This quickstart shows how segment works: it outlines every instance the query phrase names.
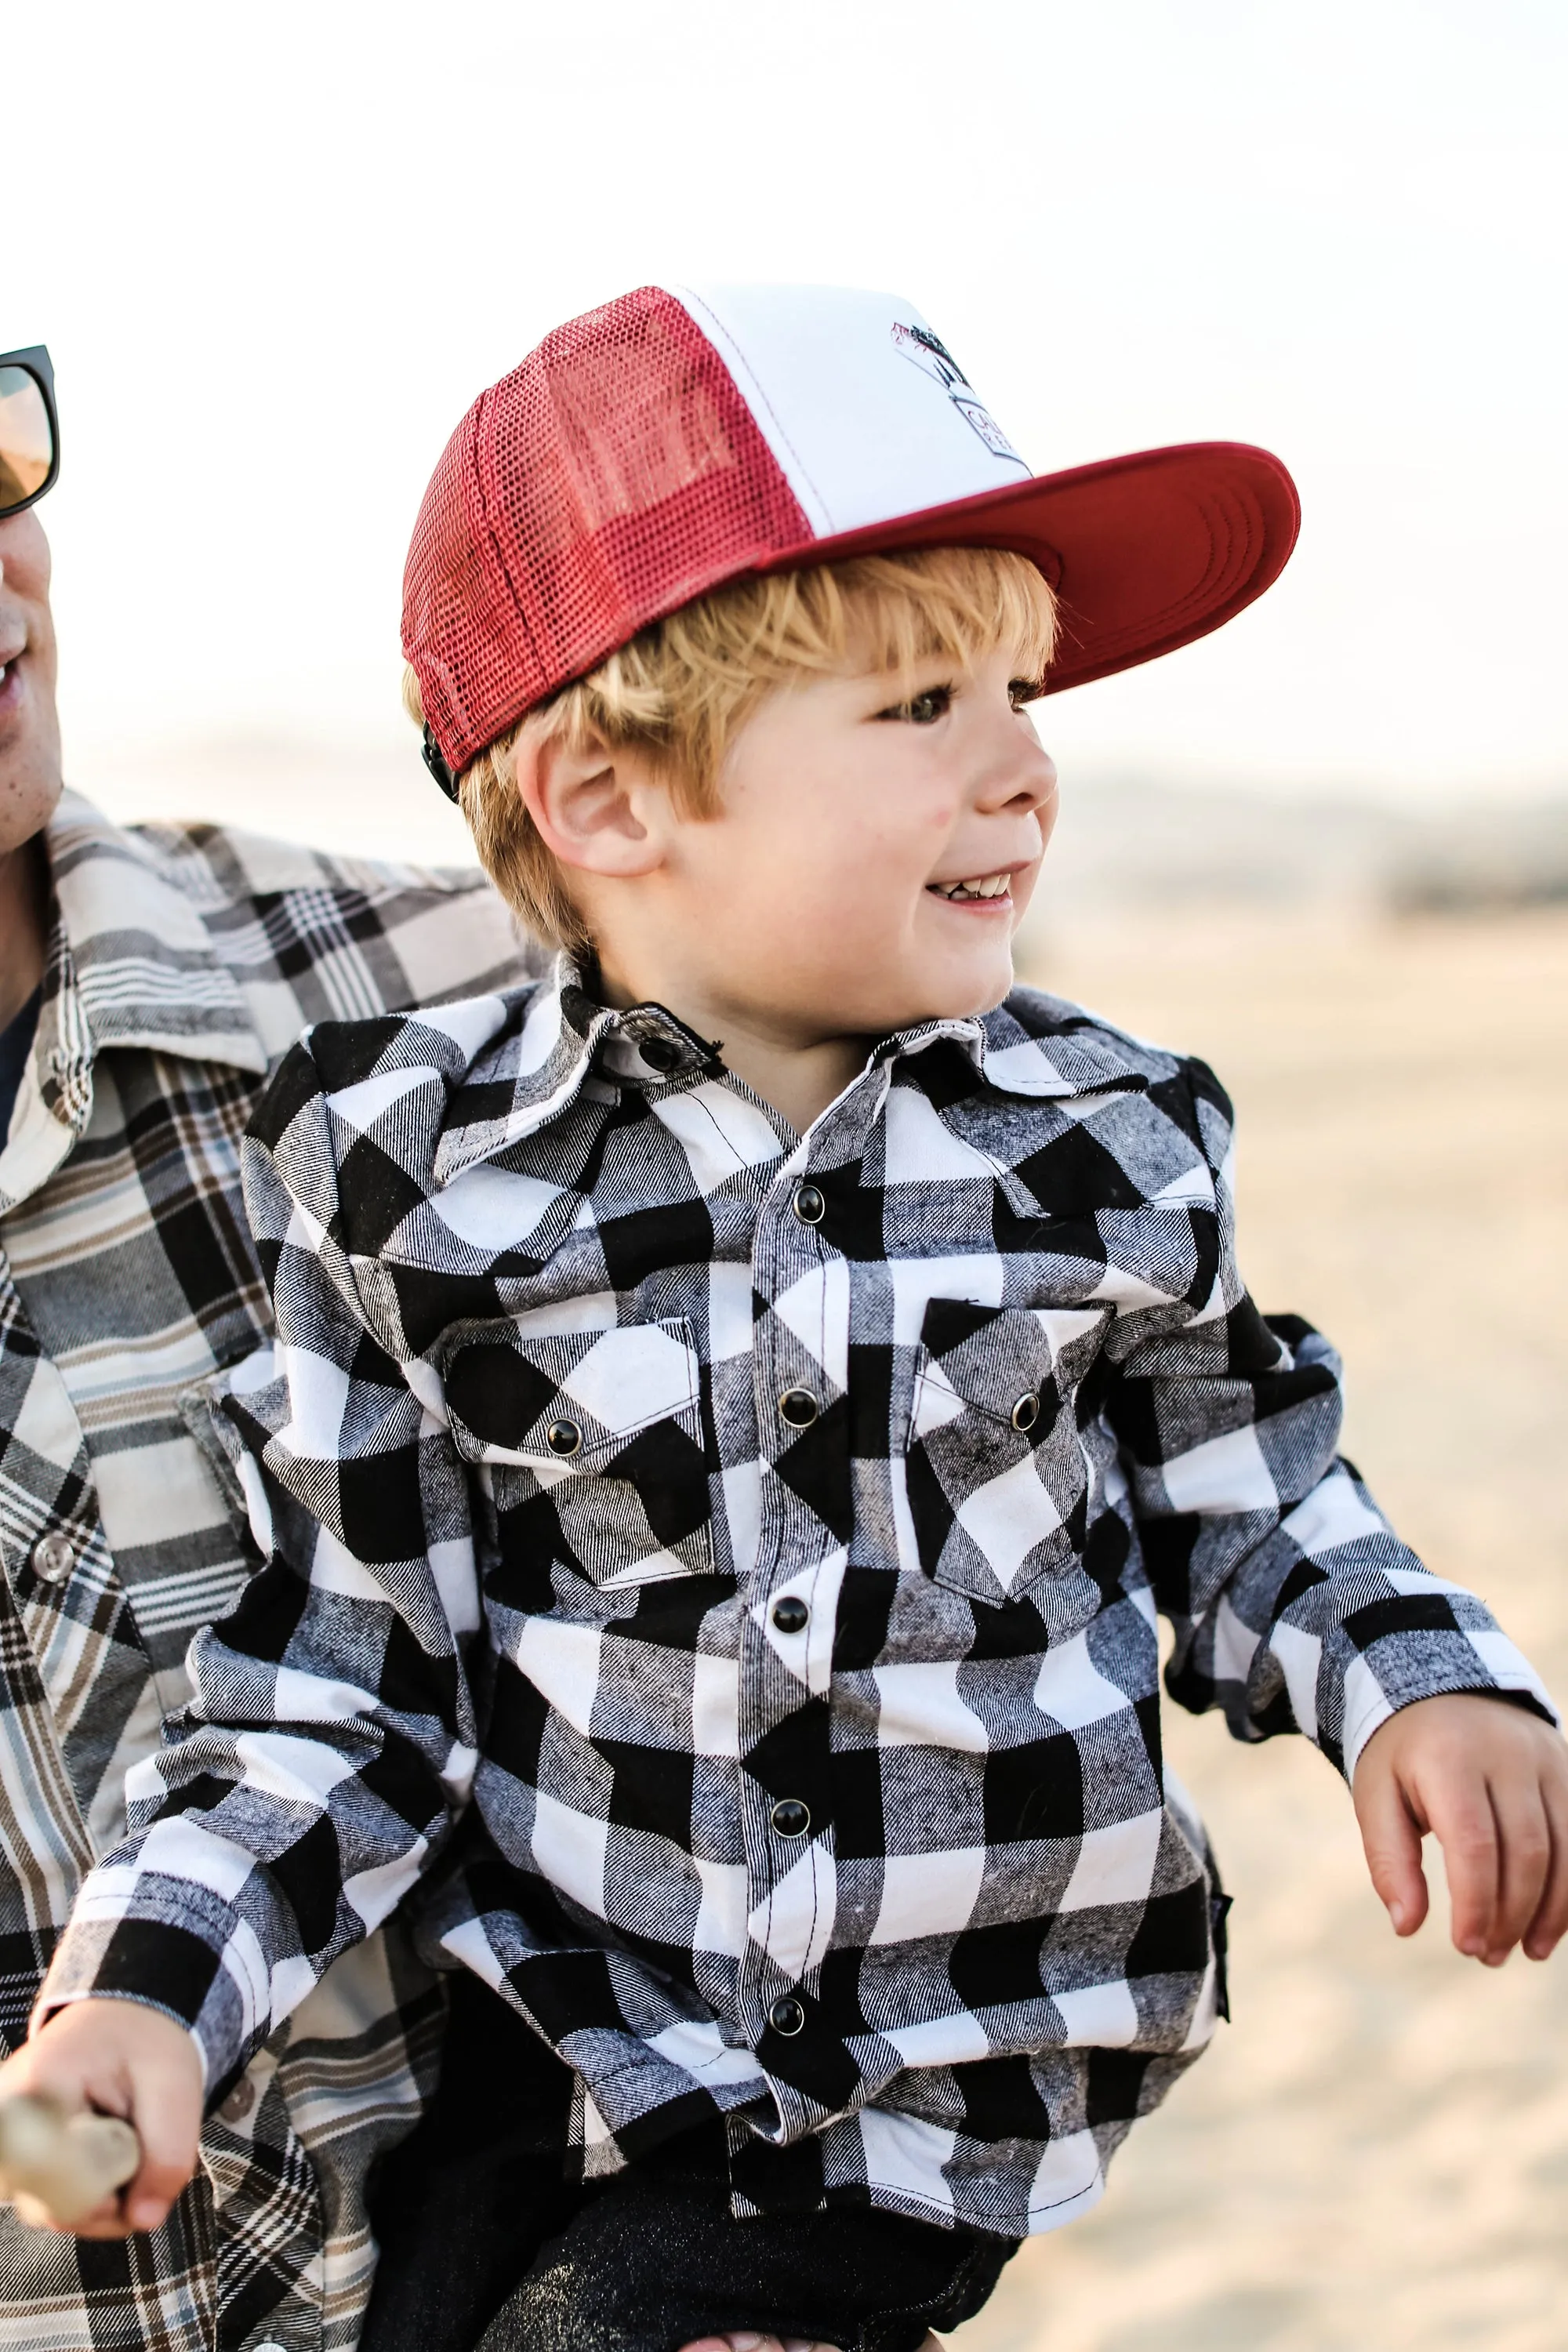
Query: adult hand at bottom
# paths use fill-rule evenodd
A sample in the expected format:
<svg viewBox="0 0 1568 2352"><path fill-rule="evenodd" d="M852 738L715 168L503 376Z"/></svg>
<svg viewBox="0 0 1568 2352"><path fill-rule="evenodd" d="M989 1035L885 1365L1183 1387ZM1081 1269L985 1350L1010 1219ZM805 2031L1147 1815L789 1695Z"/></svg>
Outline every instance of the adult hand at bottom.
<svg viewBox="0 0 1568 2352"><path fill-rule="evenodd" d="M130 2121L141 2137L142 2161L133 2179L68 2226L79 2238L111 2240L158 2228L195 2169L203 2108L203 2065L198 2045L187 2029L162 2011L120 1998L92 1998L67 2004L53 2013L0 2068L0 2099L19 2095L50 2101L67 2116L92 2111ZM61 2226L29 2213L42 2228Z"/></svg>
<svg viewBox="0 0 1568 2352"><path fill-rule="evenodd" d="M747 2330L742 2330L704 2337L682 2347L682 2352L838 2352L838 2347L813 2340L801 2338L781 2338ZM942 2352L938 2338L929 2333L920 2352Z"/></svg>

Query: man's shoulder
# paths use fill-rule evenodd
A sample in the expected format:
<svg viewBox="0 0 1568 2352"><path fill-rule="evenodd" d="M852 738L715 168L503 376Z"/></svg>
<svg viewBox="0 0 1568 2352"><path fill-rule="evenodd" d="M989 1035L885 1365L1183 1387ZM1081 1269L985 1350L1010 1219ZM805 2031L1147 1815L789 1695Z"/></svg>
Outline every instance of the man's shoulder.
<svg viewBox="0 0 1568 2352"><path fill-rule="evenodd" d="M481 872L341 855L239 828L200 822L125 827L122 838L147 867L195 917L216 960L229 971L244 995L270 1056L277 1058L309 1023L359 1021L516 984L539 970L542 957Z"/></svg>

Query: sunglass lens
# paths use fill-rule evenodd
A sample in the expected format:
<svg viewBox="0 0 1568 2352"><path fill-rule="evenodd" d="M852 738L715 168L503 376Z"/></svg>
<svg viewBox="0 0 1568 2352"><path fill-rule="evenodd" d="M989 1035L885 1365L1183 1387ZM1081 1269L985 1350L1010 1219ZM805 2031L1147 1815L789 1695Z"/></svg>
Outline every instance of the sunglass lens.
<svg viewBox="0 0 1568 2352"><path fill-rule="evenodd" d="M39 383L29 371L16 366L0 366L0 513L32 499L47 479L55 456L48 410Z"/></svg>

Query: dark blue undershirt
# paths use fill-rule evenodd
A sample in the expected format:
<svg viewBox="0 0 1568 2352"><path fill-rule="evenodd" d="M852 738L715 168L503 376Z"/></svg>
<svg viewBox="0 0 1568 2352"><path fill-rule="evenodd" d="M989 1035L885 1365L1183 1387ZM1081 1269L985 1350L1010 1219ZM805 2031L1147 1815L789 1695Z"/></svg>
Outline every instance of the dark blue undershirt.
<svg viewBox="0 0 1568 2352"><path fill-rule="evenodd" d="M7 1139L13 1109L33 1043L42 996L41 986L0 1033L0 1148Z"/></svg>

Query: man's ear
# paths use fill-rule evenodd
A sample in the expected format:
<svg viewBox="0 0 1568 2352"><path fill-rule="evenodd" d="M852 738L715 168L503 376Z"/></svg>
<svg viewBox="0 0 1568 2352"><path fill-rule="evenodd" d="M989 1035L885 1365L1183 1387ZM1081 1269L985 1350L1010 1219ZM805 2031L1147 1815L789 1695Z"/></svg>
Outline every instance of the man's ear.
<svg viewBox="0 0 1568 2352"><path fill-rule="evenodd" d="M653 871L663 862L661 814L668 797L632 751L613 750L595 740L575 749L556 739L531 744L525 736L516 751L516 787L547 847L563 866L624 879Z"/></svg>

